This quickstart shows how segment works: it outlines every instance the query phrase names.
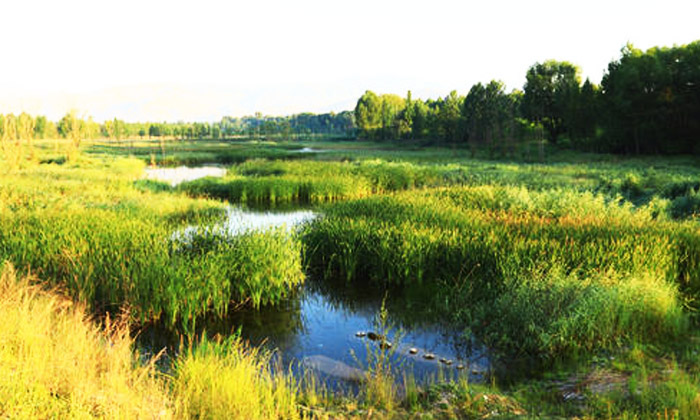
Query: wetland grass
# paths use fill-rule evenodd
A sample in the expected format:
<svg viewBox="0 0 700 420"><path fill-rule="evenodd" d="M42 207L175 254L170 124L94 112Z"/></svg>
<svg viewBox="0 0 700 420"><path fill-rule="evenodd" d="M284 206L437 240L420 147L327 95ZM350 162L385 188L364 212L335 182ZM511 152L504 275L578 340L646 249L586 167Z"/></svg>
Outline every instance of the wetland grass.
<svg viewBox="0 0 700 420"><path fill-rule="evenodd" d="M257 231L233 237L195 235L198 248L184 246L173 239L173 232L189 224L209 226L223 215L223 206L216 202L190 199L179 195L155 193L134 188L132 181L143 167L138 161L113 161L116 170L49 165L8 176L0 191L0 259L11 261L22 270L35 272L65 288L69 294L97 311L117 311L123 306L129 306L133 317L142 323L162 319L168 325L193 330L197 318L210 313L223 315L231 304L249 303L255 306L276 302L291 293L303 279L301 268L301 244L297 238L281 231Z"/></svg>
<svg viewBox="0 0 700 420"><path fill-rule="evenodd" d="M466 406L458 395L477 395L476 388L436 383L424 388L413 384L409 401L398 395L394 382L381 381L381 397L376 386L369 387L362 397L335 395L326 391L310 373L298 380L288 372L270 366L272 352L250 347L235 336L224 339L203 339L181 351L168 374L160 373L155 367L155 359L145 360L135 351L127 318L117 322L106 320L100 326L92 321L83 307L53 291L46 291L47 285L35 278L19 277L11 265L5 264L0 275L0 315L5 321L0 328L3 338L0 353L0 416L15 418L103 418L138 419L142 418L179 419L201 418L220 419L236 418L265 419L342 418L402 418L438 413L434 407L435 395L450 396L449 405ZM478 412L485 412L478 397L471 408ZM391 369L385 363L381 369Z"/></svg>
<svg viewBox="0 0 700 420"><path fill-rule="evenodd" d="M246 347L238 338L231 338L221 342L210 341L205 338L195 347L181 353L174 365L173 392L177 400L175 409L176 417L186 419L193 418L226 419L236 418L245 419L299 419L307 417L300 408L298 385L292 375L281 371L270 371L270 359L272 355L255 348Z"/></svg>
<svg viewBox="0 0 700 420"><path fill-rule="evenodd" d="M4 171L0 185L0 260L11 260L20 271L48 279L42 289L22 283L15 274L3 274L2 314L6 329L0 369L8 368L0 387L0 413L16 417L135 417L220 418L234 412L250 418L456 417L473 418L491 413L622 418L700 418L697 340L693 335L700 282L700 234L697 223L698 172L695 159L639 160L595 156L585 161L526 164L466 159L446 150L398 151L374 144L328 145L328 153L305 155L291 150L299 145L222 142L181 142L154 153L155 144L133 142L124 150L93 144L75 161L61 161L39 146L39 159ZM542 377L525 379L501 391L492 386L450 381L416 385L407 379L405 397L379 375L374 387L356 395L338 396L319 389L314 379L294 379L285 372L269 370L269 354L236 340L206 340L180 353L171 375L162 375L135 353L125 327L99 328L85 321L86 313L113 313L127 307L134 323L163 321L177 331L194 331L196 323L207 315L223 315L231 304L272 304L290 295L303 278L301 267L307 265L313 271L360 286L362 281L385 283L409 290L433 290L431 314L448 317L490 345L500 355L522 355L541 361L544 370L559 360L581 360L572 389ZM222 202L189 198L182 193L263 205L334 202L298 237L270 230L230 237L212 228L224 212ZM233 165L225 179L197 181L175 188L138 179L152 154L171 164L217 162ZM174 241L172 233L190 225L206 226L184 242ZM41 290L54 287L74 298L77 304ZM134 154L138 159L115 158L106 154Z"/></svg>
<svg viewBox="0 0 700 420"><path fill-rule="evenodd" d="M400 284L407 288L426 282L439 284L445 313L450 313L480 334L489 345L511 354L527 354L545 359L571 356L576 353L616 348L635 340L662 342L680 337L688 331L689 319L682 309L687 297L678 292L682 279L697 279L697 255L687 250L696 244L698 232L692 225L662 220L653 204L638 208L585 193L562 191L532 192L514 187L460 187L426 192L409 192L336 204L306 230L304 240L310 250L307 254L310 266L330 277L338 276L349 281L368 281Z"/></svg>
<svg viewBox="0 0 700 420"><path fill-rule="evenodd" d="M172 418L171 402L166 384L160 380L152 363L141 364L133 350L128 325L122 322L107 322L105 327L101 328L90 322L87 314L83 307L57 294L43 290L35 278L20 277L11 265L5 263L0 274L0 308L2 345L0 345L0 416L10 418Z"/></svg>

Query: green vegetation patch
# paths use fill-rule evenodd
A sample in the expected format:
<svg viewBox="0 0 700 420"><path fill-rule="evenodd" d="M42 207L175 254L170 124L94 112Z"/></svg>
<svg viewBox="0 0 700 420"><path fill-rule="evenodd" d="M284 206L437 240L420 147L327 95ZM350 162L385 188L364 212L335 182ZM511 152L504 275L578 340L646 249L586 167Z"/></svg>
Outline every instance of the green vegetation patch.
<svg viewBox="0 0 700 420"><path fill-rule="evenodd" d="M306 230L304 238L310 267L327 278L342 278L352 282L370 281L412 287L425 283L436 285L443 311L475 332L490 345L511 355L525 354L542 359L566 357L603 349L612 349L637 340L661 343L684 334L688 327L688 319L682 308L697 288L698 233L693 225L667 221L654 204L637 207L590 193L561 190L533 191L517 187L479 186L408 192L335 204Z"/></svg>
<svg viewBox="0 0 700 420"><path fill-rule="evenodd" d="M104 168L100 171L87 168L42 166L33 171L17 173L0 189L0 259L12 261L19 268L37 273L63 288L72 296L98 310L115 312L127 306L134 318L144 322L162 319L167 325L192 330L197 319L209 313L224 315L230 304L246 303L258 306L277 302L290 294L303 279L301 263L301 244L298 238L280 230L253 231L238 235L229 235L213 228L222 215L223 205L215 202L190 199L181 195L152 193L154 182L133 184L131 164L125 166L126 172L117 169L125 164L115 160L115 170ZM172 235L190 225L211 227L196 230L183 242Z"/></svg>

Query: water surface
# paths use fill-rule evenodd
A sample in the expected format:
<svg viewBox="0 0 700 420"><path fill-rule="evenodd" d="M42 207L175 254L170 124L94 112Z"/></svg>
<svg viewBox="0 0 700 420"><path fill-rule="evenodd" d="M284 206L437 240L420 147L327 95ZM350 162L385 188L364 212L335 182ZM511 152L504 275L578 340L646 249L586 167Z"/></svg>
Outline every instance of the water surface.
<svg viewBox="0 0 700 420"><path fill-rule="evenodd" d="M208 176L221 177L225 175L227 171L224 167L212 166L190 167L183 166L175 168L145 168L144 178L169 182L173 187L185 181L189 181Z"/></svg>
<svg viewBox="0 0 700 420"><path fill-rule="evenodd" d="M262 346L276 353L278 360L299 375L307 369L313 370L332 388L358 379L371 363L372 356L378 353L382 342L391 343L392 348L388 350L399 377L404 373L415 375L416 379L423 380L442 372L463 372L469 375L471 380L483 380L491 368L491 361L486 350L459 329L436 320L430 313L430 293L411 293L410 297L398 290L389 291L360 285L307 279L306 284L292 297L279 305L257 309L237 308L224 319L209 320L200 324L200 332L206 330L207 335L241 333L242 338L257 346ZM311 210L277 211L252 211L231 205L227 210L223 221L212 229L233 235L256 230L285 227L291 234L301 226L317 217L317 213ZM204 176L224 176L225 169L216 167L182 168L152 168L145 173L148 178L166 180L174 184ZM141 332L140 341L146 352L156 352L165 347L172 356L177 350L180 341L155 327ZM198 226L191 226L173 234L174 239L187 241L188 236L204 228ZM384 340L370 340L371 333L385 335ZM378 319L383 307L385 310L384 326ZM434 355L432 359L425 359L426 354Z"/></svg>

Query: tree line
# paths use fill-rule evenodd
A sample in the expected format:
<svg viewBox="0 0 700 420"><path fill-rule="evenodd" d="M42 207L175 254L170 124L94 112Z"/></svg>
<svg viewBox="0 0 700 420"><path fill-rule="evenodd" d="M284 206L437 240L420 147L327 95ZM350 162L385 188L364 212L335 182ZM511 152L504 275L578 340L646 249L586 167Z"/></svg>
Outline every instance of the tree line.
<svg viewBox="0 0 700 420"><path fill-rule="evenodd" d="M700 153L700 40L687 45L668 48L653 48L643 52L628 44L622 50L621 58L610 63L599 86L587 80L581 82L580 69L570 62L551 60L534 64L527 71L524 89L507 92L503 82L478 83L472 86L466 96L459 96L455 90L443 98L424 100L414 99L409 91L405 98L390 94L378 95L368 90L357 100L354 115L359 138L377 140L400 139L421 139L446 144L469 146L472 150L486 149L492 154L512 154L517 147L544 140L552 144L584 150L619 153Z"/></svg>
<svg viewBox="0 0 700 420"><path fill-rule="evenodd" d="M117 141L139 138L172 139L218 139L238 137L287 140L321 138L355 138L377 140L426 140L434 143L469 147L472 151L487 150L490 155L512 155L518 151L543 146L545 142L564 148L602 152L633 154L700 153L700 40L687 45L661 48L655 47L644 52L628 44L622 49L620 58L610 62L599 86L587 80L581 82L580 69L570 62L551 60L534 64L526 71L526 81L522 89L508 92L503 82L476 83L464 97L453 91L443 98L422 100L412 97L410 90L405 97L367 91L359 98L353 111L320 114L304 113L287 116L267 116L257 113L253 116L235 117L226 116L217 122L126 122L116 118L99 123L72 110L55 123L42 116L34 117L26 113L0 115L0 148L8 162L19 162L24 154L34 157L33 140L66 138L75 150L83 139L103 139Z"/></svg>

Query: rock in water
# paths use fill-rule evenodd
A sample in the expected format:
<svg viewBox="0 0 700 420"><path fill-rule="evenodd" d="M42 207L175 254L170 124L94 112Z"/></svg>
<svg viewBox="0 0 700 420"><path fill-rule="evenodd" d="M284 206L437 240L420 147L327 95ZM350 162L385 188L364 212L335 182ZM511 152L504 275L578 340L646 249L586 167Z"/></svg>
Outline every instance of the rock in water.
<svg viewBox="0 0 700 420"><path fill-rule="evenodd" d="M383 340L386 338L382 335L378 334L374 332L368 332L367 334L367 338L374 341Z"/></svg>
<svg viewBox="0 0 700 420"><path fill-rule="evenodd" d="M365 373L361 370L350 366L340 361L321 355L313 355L302 358L302 366L306 368L312 369L327 375L338 378L343 380L356 382L363 381L365 377Z"/></svg>

